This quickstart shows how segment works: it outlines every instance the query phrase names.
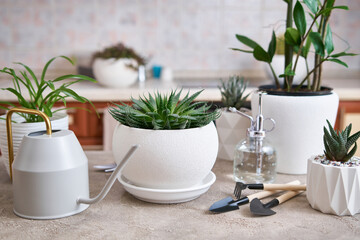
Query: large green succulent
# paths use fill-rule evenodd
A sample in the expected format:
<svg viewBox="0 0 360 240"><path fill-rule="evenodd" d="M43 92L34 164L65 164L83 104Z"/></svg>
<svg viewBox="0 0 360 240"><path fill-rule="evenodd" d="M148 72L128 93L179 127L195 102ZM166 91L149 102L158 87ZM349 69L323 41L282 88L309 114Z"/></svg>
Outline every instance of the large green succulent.
<svg viewBox="0 0 360 240"><path fill-rule="evenodd" d="M221 86L218 86L219 89L221 93L221 100L224 106L228 108L229 107L234 107L239 110L243 106L244 106L246 99L249 95L244 96L244 92L245 92L247 85L247 81L245 84L244 79L244 78L237 76L233 76L229 78L229 80L225 82L221 80Z"/></svg>
<svg viewBox="0 0 360 240"><path fill-rule="evenodd" d="M360 136L360 131L350 136L351 129L353 124L348 125L343 131L336 132L328 121L327 122L329 128L329 132L324 126L324 134L323 139L325 148L324 152L326 157L328 160L344 162L348 161L356 153L357 147L356 141ZM354 146L349 153L349 151L352 145Z"/></svg>
<svg viewBox="0 0 360 240"><path fill-rule="evenodd" d="M209 111L211 105L208 105L204 102L194 102L195 99L203 90L197 92L190 96L189 95L189 91L181 101L180 97L182 90L178 91L173 91L168 95L162 95L157 92L152 96L149 92L148 97L143 96L138 99L131 98L132 104L131 106L123 103L119 104L114 104L117 106L110 107L109 111L113 118L122 124L130 127L146 129L164 130L167 129L185 129L205 126L220 116L220 112L216 109L215 111Z"/></svg>

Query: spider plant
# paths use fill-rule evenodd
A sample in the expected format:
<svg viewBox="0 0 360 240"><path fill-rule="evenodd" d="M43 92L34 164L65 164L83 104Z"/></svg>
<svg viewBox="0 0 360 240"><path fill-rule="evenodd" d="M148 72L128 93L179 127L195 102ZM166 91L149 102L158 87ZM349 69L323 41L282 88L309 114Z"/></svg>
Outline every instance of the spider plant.
<svg viewBox="0 0 360 240"><path fill-rule="evenodd" d="M84 103L89 102L96 112L95 107L90 100L77 94L75 91L69 88L73 84L83 81L97 82L92 78L82 75L69 74L60 76L52 80L47 80L45 79L48 68L53 61L59 57L64 59L74 65L74 62L69 58L65 56L58 56L49 60L45 65L42 71L40 78L37 77L32 69L23 63L17 62L15 64L19 65L25 69L17 71L11 68L4 67L0 72L9 75L12 79L13 87L1 88L1 90L7 91L15 95L18 100L18 104L22 107L30 109L35 109L43 112L51 118L55 112L70 109L70 107L66 107L66 98L70 97L79 102ZM41 117L33 115L18 113L20 115L24 118L26 122L40 122L44 120ZM10 107L0 106L0 108L7 110L11 107L16 106L13 103L1 101L0 104L9 106ZM65 107L57 109L53 108L55 103L56 103L61 101ZM59 82L64 82L62 81L67 80L59 86L57 86Z"/></svg>

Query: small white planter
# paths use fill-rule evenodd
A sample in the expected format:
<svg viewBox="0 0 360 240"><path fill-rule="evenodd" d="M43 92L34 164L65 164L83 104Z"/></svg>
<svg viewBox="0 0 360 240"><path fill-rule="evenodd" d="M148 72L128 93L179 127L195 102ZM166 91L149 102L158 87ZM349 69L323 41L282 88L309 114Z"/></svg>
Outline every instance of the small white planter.
<svg viewBox="0 0 360 240"><path fill-rule="evenodd" d="M116 162L119 163L128 149L134 144L138 144L141 146L124 168L122 175L133 184L140 187L159 189L175 189L191 187L201 182L210 172L216 160L218 148L218 136L214 125L212 122L204 127L180 130L153 130L133 128L118 124L114 132L113 141L113 152Z"/></svg>
<svg viewBox="0 0 360 240"><path fill-rule="evenodd" d="M46 130L46 126L44 122L27 123L21 122L25 120L17 114L13 114L11 119L17 123L12 123L13 146L14 150L14 160L16 155L16 154L22 140L23 136L29 133L44 130ZM0 120L0 147L2 155L1 155L0 159L5 165L7 173L9 174L9 167L8 144L7 139L6 120ZM51 119L52 129L69 129L68 115L65 113L57 112ZM3 115L2 118L6 118L6 115Z"/></svg>
<svg viewBox="0 0 360 240"><path fill-rule="evenodd" d="M247 130L250 126L250 121L247 117L243 117L238 114L230 112L225 109L222 109L222 113L220 117L216 121L216 126L219 138L219 145L218 158L228 160L233 160L235 147L240 141L246 137ZM251 111L247 109L240 109L246 114L251 115Z"/></svg>
<svg viewBox="0 0 360 240"><path fill-rule="evenodd" d="M307 198L311 206L311 207L324 213L339 215L352 215L360 213L360 166L355 166L351 167L345 166L339 166L325 165L315 160L315 156L308 160L307 187ZM353 157L353 160L360 163L360 157Z"/></svg>
<svg viewBox="0 0 360 240"><path fill-rule="evenodd" d="M133 84L137 81L138 73L137 71L127 66L128 64L137 65L135 59L116 59L112 58L108 59L96 58L93 64L93 72L96 79L103 86L119 88L129 86Z"/></svg>
<svg viewBox="0 0 360 240"><path fill-rule="evenodd" d="M327 118L333 126L338 112L339 96L333 92L329 95L309 96L288 96L272 95L268 94L263 96L263 114L265 118L273 118L276 122L276 126L274 131L267 133L267 136L274 146L277 152L277 159L278 163L277 168L277 172L288 174L306 174L307 166L307 160L309 156L313 156L322 151L323 147L323 127L326 123ZM252 111L254 116L258 111L258 93L252 95L251 101Z"/></svg>

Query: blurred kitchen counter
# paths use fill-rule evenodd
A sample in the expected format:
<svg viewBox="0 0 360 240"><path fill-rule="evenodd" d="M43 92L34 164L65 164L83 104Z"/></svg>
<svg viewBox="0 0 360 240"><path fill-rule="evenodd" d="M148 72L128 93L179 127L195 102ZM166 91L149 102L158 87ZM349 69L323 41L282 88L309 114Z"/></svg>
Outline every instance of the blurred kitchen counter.
<svg viewBox="0 0 360 240"><path fill-rule="evenodd" d="M189 78L185 79L184 78L169 82L163 82L160 80L149 79L142 83L137 83L131 86L122 88L112 88L101 86L100 84L88 82L82 82L72 85L72 87L78 94L87 98L94 102L107 102L128 101L132 97L136 98L144 94L156 92L167 93L172 89L174 90L183 88L183 95L185 95L188 90L192 93L204 89L197 99L200 101L209 101L216 102L220 101L221 97L220 91L217 87L220 83L219 79L213 79L197 78L193 79ZM353 101L360 100L360 78L355 79L348 79L344 80L336 79L323 80L322 85L332 87L339 96L340 100ZM257 86L265 84L271 84L271 82L267 82L263 80L257 80L255 79L250 81L246 93L256 90ZM0 97L0 101L17 101L17 98L9 92L5 91L1 91ZM12 86L11 80L1 79L0 82L0 88L4 88ZM29 97L25 94L24 94L27 99ZM70 103L73 100L69 98Z"/></svg>

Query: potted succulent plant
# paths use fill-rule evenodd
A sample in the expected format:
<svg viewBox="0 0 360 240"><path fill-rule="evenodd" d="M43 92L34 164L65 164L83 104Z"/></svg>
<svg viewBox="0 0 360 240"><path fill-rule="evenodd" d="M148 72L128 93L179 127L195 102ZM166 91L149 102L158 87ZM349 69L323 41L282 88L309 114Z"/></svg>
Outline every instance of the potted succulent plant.
<svg viewBox="0 0 360 240"><path fill-rule="evenodd" d="M321 137L321 127L326 118L333 124L335 120L339 101L337 94L330 88L322 86L321 82L322 76L322 63L331 62L347 66L340 58L346 56L354 56L355 54L343 51L334 53L334 47L329 20L333 10L348 10L347 6L335 6L335 0L314 1L310 0L298 1L294 5L292 0L285 0L287 7L286 19L285 44L284 50L285 54L283 73L275 73L272 63L277 43L274 31L267 51L254 41L240 34L235 36L239 41L250 48L250 50L234 48L234 50L250 53L258 60L268 63L274 79L274 85L260 86L259 88L269 93L263 98L264 115L274 118L277 123L277 129L268 135L278 151L278 172L293 174L306 174L307 156L314 154L322 148ZM313 69L308 69L305 76L297 86L293 81L295 74L299 74L297 66L301 57L307 62L313 57ZM252 98L252 111L256 112L258 95L254 94ZM311 23L307 25L304 4L309 11ZM284 83L280 84L279 78L284 78Z"/></svg>
<svg viewBox="0 0 360 240"><path fill-rule="evenodd" d="M81 103L89 102L95 108L92 103L88 99L77 94L70 86L81 81L86 81L97 82L88 76L70 74L59 76L52 80L46 80L46 73L51 63L56 59L60 57L74 65L73 61L69 58L65 56L59 56L51 59L45 64L40 77L37 77L32 69L23 63L15 63L21 66L26 70L17 71L11 68L5 67L0 72L6 74L12 78L13 83L13 87L1 88L1 90L10 92L16 96L18 100L17 104L6 102L0 102L0 108L7 110L16 105L30 109L35 109L43 112L51 118L52 129L68 129L68 117L65 110L69 109L66 105L66 99L70 97ZM13 115L12 120L14 155L15 156L18 148L24 135L36 131L45 130L45 126L41 117L28 114L18 113ZM0 140L1 158L9 175L9 163L5 116L0 116ZM62 102L65 107L55 108L53 105L58 102Z"/></svg>
<svg viewBox="0 0 360 240"><path fill-rule="evenodd" d="M249 94L245 95L245 91L248 83L244 82L244 78L237 76L233 76L229 77L228 81L221 81L221 85L218 87L221 93L221 100L223 107L221 110L221 115L216 121L216 126L219 137L219 145L218 158L223 159L229 160L233 160L234 151L235 147L240 141L246 137L246 132L250 125L250 121L247 119L231 112L227 109L230 107L234 107L238 110L243 112L251 116L251 111L247 108L244 107Z"/></svg>
<svg viewBox="0 0 360 240"><path fill-rule="evenodd" d="M339 215L353 215L360 212L360 158L354 156L357 148L356 142L360 135L360 130L351 136L351 124L342 131L336 132L328 121L328 131L324 126L324 134L323 138L324 146L324 155L318 155L313 157L308 160L307 189L307 198L311 206L315 209L319 210L324 213L329 213Z"/></svg>
<svg viewBox="0 0 360 240"><path fill-rule="evenodd" d="M129 86L136 82L138 75L138 69L140 65L145 65L145 59L136 52L131 48L126 46L122 43L118 43L118 44L108 47L101 51L94 53L92 59L93 72L95 77L99 83L105 86L110 87L124 87Z"/></svg>
<svg viewBox="0 0 360 240"><path fill-rule="evenodd" d="M210 106L203 102L193 102L202 91L197 92L190 96L188 92L180 101L181 90L172 92L167 96L156 92L153 96L149 93L148 97L143 96L138 99L131 99L133 105L120 104L109 108L109 112L118 123L113 136L113 154L117 162L121 161L127 147L135 143L141 146L136 154L123 170L122 176L138 187L157 189L182 189L197 185L209 174L216 160L218 148L218 137L213 120L219 117L219 110L209 111Z"/></svg>

